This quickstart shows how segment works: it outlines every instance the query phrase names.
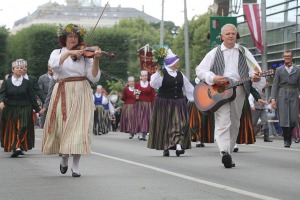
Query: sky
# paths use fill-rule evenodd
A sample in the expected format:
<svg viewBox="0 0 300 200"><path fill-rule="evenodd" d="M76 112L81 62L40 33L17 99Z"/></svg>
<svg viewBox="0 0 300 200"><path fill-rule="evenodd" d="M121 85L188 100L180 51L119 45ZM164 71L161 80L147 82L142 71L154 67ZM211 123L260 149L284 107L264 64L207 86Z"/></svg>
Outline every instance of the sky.
<svg viewBox="0 0 300 200"><path fill-rule="evenodd" d="M15 21L16 21L32 13L36 10L38 6L50 1L66 5L65 0L9 0L1 2L0 7L0 26L4 25L8 28L12 28ZM116 7L120 5L123 7L130 7L142 11L144 5L144 12L156 18L161 19L162 15L162 0L101 0L101 6L104 7L108 1L111 7ZM164 0L164 21L172 21L178 26L182 26L184 22L184 0ZM208 6L213 4L214 0L186 0L187 6L187 16L189 20L196 15L200 15L207 12Z"/></svg>

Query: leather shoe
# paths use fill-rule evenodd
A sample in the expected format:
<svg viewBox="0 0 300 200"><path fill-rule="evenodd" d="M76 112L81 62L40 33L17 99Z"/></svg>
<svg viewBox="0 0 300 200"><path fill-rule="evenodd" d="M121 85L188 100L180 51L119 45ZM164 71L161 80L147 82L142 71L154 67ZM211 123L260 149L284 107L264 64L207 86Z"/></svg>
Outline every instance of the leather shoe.
<svg viewBox="0 0 300 200"><path fill-rule="evenodd" d="M284 147L289 148L290 148L291 144L292 143L288 141L284 141Z"/></svg>
<svg viewBox="0 0 300 200"><path fill-rule="evenodd" d="M232 168L232 158L230 154L227 153L229 152L220 152L223 154L222 159L222 163L223 163L225 168Z"/></svg>
<svg viewBox="0 0 300 200"><path fill-rule="evenodd" d="M179 156L181 155L179 154L184 154L185 152L185 150L181 150L183 149L179 150L176 150L176 155Z"/></svg>
<svg viewBox="0 0 300 200"><path fill-rule="evenodd" d="M232 160L231 166L234 167L235 167L235 164Z"/></svg>
<svg viewBox="0 0 300 200"><path fill-rule="evenodd" d="M163 155L163 156L167 157L171 154L169 154L169 150L164 150Z"/></svg>
<svg viewBox="0 0 300 200"><path fill-rule="evenodd" d="M63 175L64 174L67 172L68 168L68 166L63 167L60 163L60 171Z"/></svg>
<svg viewBox="0 0 300 200"><path fill-rule="evenodd" d="M81 175L82 174L73 172L73 170L71 168L72 173L72 177L80 177Z"/></svg>
<svg viewBox="0 0 300 200"><path fill-rule="evenodd" d="M239 148L237 147L236 146L233 150L233 152L238 152Z"/></svg>
<svg viewBox="0 0 300 200"><path fill-rule="evenodd" d="M206 146L202 143L198 143L200 144L196 144L196 147L204 147Z"/></svg>

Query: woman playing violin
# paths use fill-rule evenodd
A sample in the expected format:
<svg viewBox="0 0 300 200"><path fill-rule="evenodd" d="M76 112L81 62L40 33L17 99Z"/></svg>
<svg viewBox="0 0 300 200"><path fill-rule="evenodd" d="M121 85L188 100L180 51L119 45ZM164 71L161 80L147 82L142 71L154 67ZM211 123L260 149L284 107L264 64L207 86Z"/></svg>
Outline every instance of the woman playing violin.
<svg viewBox="0 0 300 200"><path fill-rule="evenodd" d="M74 48L83 41L85 30L81 26L74 24L69 24L64 27L60 26L58 33L58 38L61 49L55 49L51 54L48 62L53 71L53 77L56 83L53 89L43 132L42 151L45 154L61 154L60 170L63 175L68 171L68 159L70 154L73 154L72 177L80 177L79 165L79 161L82 154L90 154L91 135L93 131L93 121L94 109L92 89L87 79L94 83L98 82L100 78L99 59L101 55L101 49L95 46L94 57L92 58L83 57L84 50Z"/></svg>

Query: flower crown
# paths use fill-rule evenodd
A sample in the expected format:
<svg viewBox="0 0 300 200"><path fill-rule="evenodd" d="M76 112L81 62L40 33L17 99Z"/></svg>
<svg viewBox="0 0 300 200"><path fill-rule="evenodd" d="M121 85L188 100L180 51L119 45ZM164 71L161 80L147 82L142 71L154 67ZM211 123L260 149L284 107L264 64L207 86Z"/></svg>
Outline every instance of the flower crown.
<svg viewBox="0 0 300 200"><path fill-rule="evenodd" d="M60 26L57 33L58 37L66 35L70 33L75 33L79 35L81 37L83 37L85 35L86 31L84 28L78 25L74 24L69 24L64 27L60 24L59 24Z"/></svg>

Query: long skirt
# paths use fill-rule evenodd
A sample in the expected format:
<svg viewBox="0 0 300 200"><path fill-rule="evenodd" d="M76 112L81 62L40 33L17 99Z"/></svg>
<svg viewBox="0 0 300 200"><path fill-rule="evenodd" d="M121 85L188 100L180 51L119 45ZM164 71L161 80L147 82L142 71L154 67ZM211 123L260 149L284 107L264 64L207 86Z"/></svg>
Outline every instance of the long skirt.
<svg viewBox="0 0 300 200"><path fill-rule="evenodd" d="M35 133L33 119L32 115L33 111L31 105L27 106L12 106L6 105L6 106L2 113L2 128L1 147L3 147L5 152L9 152L16 149L16 148L20 148L25 151L29 150L33 148L35 143Z"/></svg>
<svg viewBox="0 0 300 200"><path fill-rule="evenodd" d="M251 108L249 103L248 98L245 98L245 102L244 102L242 114L240 120L240 124L239 133L237 139L237 144L254 144L256 141L253 127L252 122L252 113Z"/></svg>
<svg viewBox="0 0 300 200"><path fill-rule="evenodd" d="M152 115L153 109L153 103L151 102L137 101L134 105L134 110L136 121L137 121L136 126L135 133L149 133L150 123L150 119Z"/></svg>
<svg viewBox="0 0 300 200"><path fill-rule="evenodd" d="M109 132L111 124L110 121L110 114L109 110L105 110L103 106L101 105L97 105L96 108L96 110L94 114L94 134L96 134L97 135L100 131L103 134L105 134Z"/></svg>
<svg viewBox="0 0 300 200"><path fill-rule="evenodd" d="M65 154L89 154L90 152L91 137L93 130L94 106L92 91L89 82L85 80L83 81L65 82L66 102L66 110L67 116L65 122L63 119L61 101L61 96L59 99L56 110L56 114L54 119L52 123L52 127L50 132L48 133L50 122L50 118L52 110L58 87L58 82L54 87L49 106L43 131L42 150L43 154L54 154L58 153Z"/></svg>
<svg viewBox="0 0 300 200"><path fill-rule="evenodd" d="M300 119L298 125L298 126L293 128L292 133L292 138L295 139L300 139L300 128L299 123L300 125Z"/></svg>
<svg viewBox="0 0 300 200"><path fill-rule="evenodd" d="M131 133L135 134L136 128L136 120L134 110L134 104L124 104L122 110L121 118L120 123L120 132Z"/></svg>
<svg viewBox="0 0 300 200"><path fill-rule="evenodd" d="M190 102L189 104L188 102L189 122L189 127L188 131L191 136L191 141L195 142L197 141L201 141L201 143L214 143L214 114L204 114L199 111L196 106L194 102Z"/></svg>
<svg viewBox="0 0 300 200"><path fill-rule="evenodd" d="M187 104L185 99L166 99L157 97L154 107L153 114L152 116L148 141L148 148L153 149L160 150L175 149L177 144L181 145L183 149L191 149L191 138L188 132L188 117Z"/></svg>

